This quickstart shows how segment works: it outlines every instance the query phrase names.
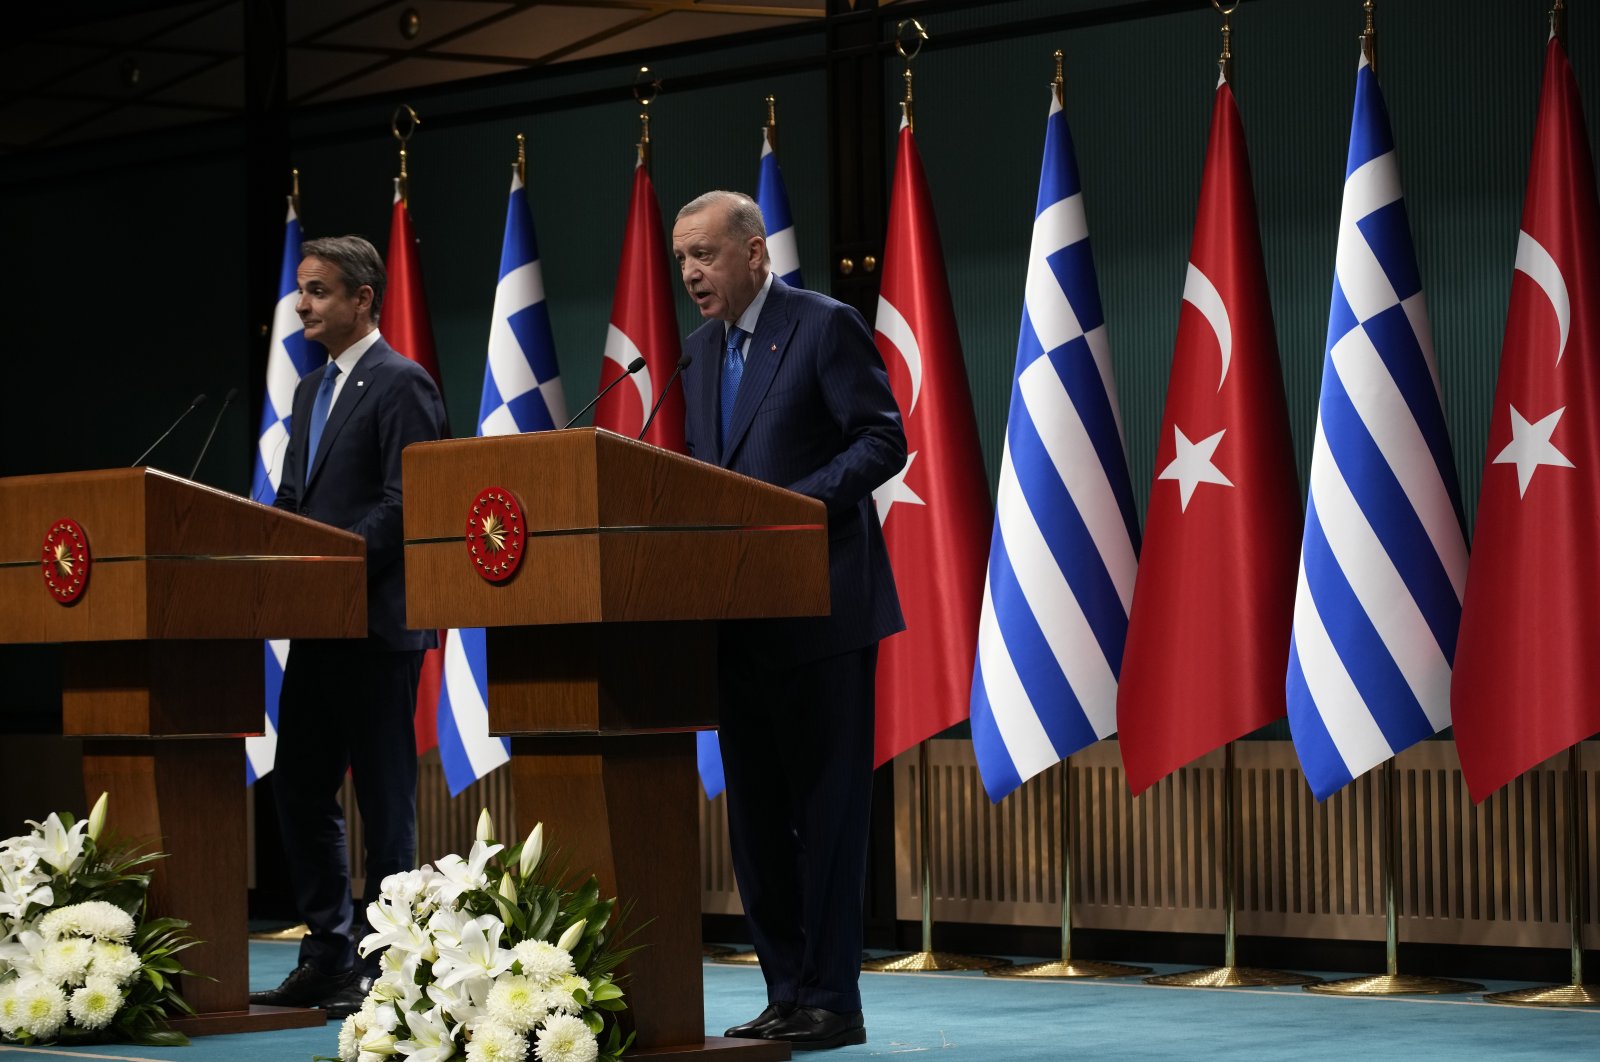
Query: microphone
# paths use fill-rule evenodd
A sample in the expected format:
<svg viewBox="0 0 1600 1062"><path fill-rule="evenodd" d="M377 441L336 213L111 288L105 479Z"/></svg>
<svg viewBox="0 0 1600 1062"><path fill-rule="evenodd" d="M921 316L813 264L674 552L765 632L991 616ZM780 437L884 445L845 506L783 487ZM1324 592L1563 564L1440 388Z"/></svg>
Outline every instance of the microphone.
<svg viewBox="0 0 1600 1062"><path fill-rule="evenodd" d="M196 395L189 405L159 437L128 467L136 467L142 464L147 456L169 436L172 432L192 411L205 403L208 397L203 393Z"/></svg>
<svg viewBox="0 0 1600 1062"><path fill-rule="evenodd" d="M250 500L254 502L261 502L267 489L274 489L271 477L271 470L274 464L282 454L289 440L289 435L285 433L274 449L270 460L266 462L265 467L268 473L263 479L261 487L252 492Z"/></svg>
<svg viewBox="0 0 1600 1062"><path fill-rule="evenodd" d="M624 379L636 373L645 367L645 359L641 356L635 358L626 368L625 372L620 375L604 388L574 416L562 426L562 430L569 428L613 388Z"/></svg>
<svg viewBox="0 0 1600 1062"><path fill-rule="evenodd" d="M642 441L673 385L683 370L690 366L693 360L691 354L686 353L681 356L660 395L650 411L639 434L636 438Z"/></svg>
<svg viewBox="0 0 1600 1062"><path fill-rule="evenodd" d="M215 433L226 410L237 395L237 388L230 388L227 393L214 419L213 423L187 478L193 479L211 443Z"/></svg>

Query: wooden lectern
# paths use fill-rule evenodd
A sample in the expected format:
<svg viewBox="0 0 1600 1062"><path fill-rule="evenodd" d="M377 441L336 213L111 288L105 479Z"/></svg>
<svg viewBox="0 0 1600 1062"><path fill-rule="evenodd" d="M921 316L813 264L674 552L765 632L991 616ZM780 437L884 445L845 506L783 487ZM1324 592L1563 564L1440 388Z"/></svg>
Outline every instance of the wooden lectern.
<svg viewBox="0 0 1600 1062"><path fill-rule="evenodd" d="M181 990L199 1014L173 1023L192 1035L320 1025L327 1019L321 1011L249 1006L248 997L244 733L260 733L264 713L263 638L356 638L366 634L365 545L361 537L154 470L134 468L0 479L0 643L57 643L63 646L63 733L84 738L85 800L110 793L109 833L169 853L155 868L150 901L154 911L189 920L193 937L204 942L183 955L187 966L216 980L186 978Z"/></svg>
<svg viewBox="0 0 1600 1062"><path fill-rule="evenodd" d="M415 444L404 452L408 624L413 627L486 628L489 730L512 737L512 776L520 836L542 820L573 869L596 872L604 893L635 904L629 923L644 949L628 961L627 997L638 1038L634 1054L735 1061L788 1058L787 1044L705 1037L701 968L698 800L694 731L716 724L716 620L825 614L829 608L826 512L821 502L602 430L581 429ZM499 549L483 536L484 498L510 498L520 510L520 529L501 526ZM514 575L503 575L518 538L523 542Z"/></svg>

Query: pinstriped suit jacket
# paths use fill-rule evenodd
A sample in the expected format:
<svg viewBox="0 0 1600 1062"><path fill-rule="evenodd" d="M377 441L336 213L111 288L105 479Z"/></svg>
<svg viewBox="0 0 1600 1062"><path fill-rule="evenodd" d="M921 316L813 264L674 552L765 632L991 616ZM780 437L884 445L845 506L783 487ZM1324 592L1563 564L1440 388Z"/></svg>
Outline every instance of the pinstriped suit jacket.
<svg viewBox="0 0 1600 1062"><path fill-rule="evenodd" d="M689 337L684 348L694 359L684 374L686 444L691 456L823 501L828 511L831 614L827 617L754 621L726 633L746 642L745 650L776 666L815 660L869 645L905 627L871 491L905 465L906 445L899 411L870 331L857 310L821 294L789 287L775 277L750 342L725 449L717 447L725 324L711 320Z"/></svg>

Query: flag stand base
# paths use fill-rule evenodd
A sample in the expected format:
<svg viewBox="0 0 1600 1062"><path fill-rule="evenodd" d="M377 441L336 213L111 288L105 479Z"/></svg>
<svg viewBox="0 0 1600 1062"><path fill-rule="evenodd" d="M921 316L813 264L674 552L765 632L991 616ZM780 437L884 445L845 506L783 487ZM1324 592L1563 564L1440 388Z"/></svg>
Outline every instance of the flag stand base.
<svg viewBox="0 0 1600 1062"><path fill-rule="evenodd" d="M934 951L921 951L910 953L896 954L863 961L861 967L862 971L896 973L950 971L987 971L1008 965L1009 961L1001 958Z"/></svg>
<svg viewBox="0 0 1600 1062"><path fill-rule="evenodd" d="M1483 998L1488 1002L1507 1005L1552 1007L1569 1007L1600 1006L1600 987L1587 984L1567 984L1546 986L1485 994Z"/></svg>
<svg viewBox="0 0 1600 1062"><path fill-rule="evenodd" d="M759 965L759 958L752 948L751 950L731 951L725 954L721 954L710 956L714 962L728 964Z"/></svg>
<svg viewBox="0 0 1600 1062"><path fill-rule="evenodd" d="M1313 985L1320 979L1314 977L1276 970L1235 966L1223 966L1148 977L1143 980L1145 984L1174 987L1213 988Z"/></svg>
<svg viewBox="0 0 1600 1062"><path fill-rule="evenodd" d="M1396 973L1352 978L1305 985L1305 991L1321 994L1355 996L1428 995L1482 992L1482 984L1453 979Z"/></svg>
<svg viewBox="0 0 1600 1062"><path fill-rule="evenodd" d="M1150 974L1150 968L1105 962L1076 960L1056 960L1020 965L1011 965L989 969L985 971L988 976L1033 979L1072 979L1126 977Z"/></svg>

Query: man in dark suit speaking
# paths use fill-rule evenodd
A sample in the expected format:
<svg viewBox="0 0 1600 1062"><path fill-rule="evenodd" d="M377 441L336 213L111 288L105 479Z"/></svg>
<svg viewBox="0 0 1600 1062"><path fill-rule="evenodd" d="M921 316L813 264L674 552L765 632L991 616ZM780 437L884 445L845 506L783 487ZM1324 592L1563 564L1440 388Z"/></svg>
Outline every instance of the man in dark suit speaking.
<svg viewBox="0 0 1600 1062"><path fill-rule="evenodd" d="M873 761L873 690L878 641L905 627L871 491L904 466L907 451L899 412L870 331L857 310L825 296L786 285L771 274L761 212L749 196L715 190L683 206L673 228L673 249L684 285L708 322L686 340L685 437L690 455L823 501L829 514L830 616L725 625L720 651L721 732L733 863L770 1003L756 1019L728 1030L726 1035L785 1041L800 1050L866 1042L859 989L863 897Z"/></svg>
<svg viewBox="0 0 1600 1062"><path fill-rule="evenodd" d="M443 437L446 417L438 390L425 370L393 351L375 328L386 282L383 262L367 239L349 236L306 241L297 275L305 337L325 346L330 361L301 380L293 399L291 431L275 506L360 534L366 540L368 636L365 640L295 640L290 647L280 698L274 793L296 905L309 930L300 947L299 964L278 988L251 994L252 1003L325 1008L335 1018L359 1008L371 971L358 968L354 946L367 924L351 898L344 815L336 798L347 768L352 774L366 839L366 900L374 900L384 876L415 867L415 795L417 771L413 716L423 651L434 645L435 632L406 629L403 559L401 451L409 444Z"/></svg>

